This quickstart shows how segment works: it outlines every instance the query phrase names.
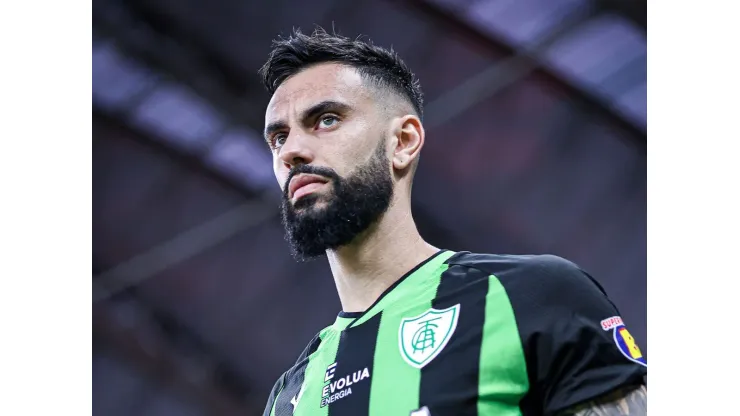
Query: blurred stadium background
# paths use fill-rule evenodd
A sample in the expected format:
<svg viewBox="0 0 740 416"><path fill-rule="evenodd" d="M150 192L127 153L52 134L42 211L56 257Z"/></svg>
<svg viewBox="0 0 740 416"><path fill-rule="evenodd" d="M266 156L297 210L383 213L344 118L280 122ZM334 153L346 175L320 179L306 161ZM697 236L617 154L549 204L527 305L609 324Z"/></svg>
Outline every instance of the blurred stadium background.
<svg viewBox="0 0 740 416"><path fill-rule="evenodd" d="M93 415L259 415L273 383L319 329L332 322L340 307L326 261L296 264L289 255L278 216L279 188L272 174L270 153L260 137L268 97L256 76L270 49L270 40L297 27L310 32L316 23L349 36L365 35L381 46L393 46L420 78L426 97L427 143L414 187L414 214L423 235L435 245L455 250L501 253L554 253L575 261L600 281L616 303L643 351L647 352L646 313L646 4L637 0L310 0L245 1L227 0L93 0Z"/></svg>

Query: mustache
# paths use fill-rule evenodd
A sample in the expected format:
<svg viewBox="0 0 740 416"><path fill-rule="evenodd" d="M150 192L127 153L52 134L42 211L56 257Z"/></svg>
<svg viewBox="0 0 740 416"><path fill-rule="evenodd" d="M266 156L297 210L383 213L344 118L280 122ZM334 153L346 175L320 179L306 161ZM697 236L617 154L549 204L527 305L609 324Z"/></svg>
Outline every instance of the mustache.
<svg viewBox="0 0 740 416"><path fill-rule="evenodd" d="M329 180L340 180L341 178L334 170L327 167L314 166L310 165L298 165L291 169L283 187L285 196L289 191L289 186L290 182L296 175L301 174L310 174L323 177Z"/></svg>

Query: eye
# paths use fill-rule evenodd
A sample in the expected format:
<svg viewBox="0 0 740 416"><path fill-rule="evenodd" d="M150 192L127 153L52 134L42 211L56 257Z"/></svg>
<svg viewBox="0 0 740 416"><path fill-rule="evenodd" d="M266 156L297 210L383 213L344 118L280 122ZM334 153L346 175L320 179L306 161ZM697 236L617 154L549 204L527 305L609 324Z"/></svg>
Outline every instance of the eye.
<svg viewBox="0 0 740 416"><path fill-rule="evenodd" d="M278 149L284 145L286 140L287 140L287 135L283 133L278 133L272 137L271 142L273 149Z"/></svg>
<svg viewBox="0 0 740 416"><path fill-rule="evenodd" d="M319 127L322 128L330 128L332 127L339 122L339 121L338 117L331 115L325 115L320 118L319 123Z"/></svg>

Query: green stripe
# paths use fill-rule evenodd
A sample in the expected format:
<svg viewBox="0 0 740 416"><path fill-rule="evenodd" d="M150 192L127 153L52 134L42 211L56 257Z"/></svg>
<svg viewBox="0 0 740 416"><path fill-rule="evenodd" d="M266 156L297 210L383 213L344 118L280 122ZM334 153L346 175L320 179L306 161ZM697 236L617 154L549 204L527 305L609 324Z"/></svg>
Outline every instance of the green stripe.
<svg viewBox="0 0 740 416"><path fill-rule="evenodd" d="M400 414L406 415L419 407L419 392L421 376L420 370L409 365L402 357L399 342L399 331L402 319L419 315L432 307L432 301L436 294L440 281L440 274L449 267L444 263L453 253L443 253L440 257L427 264L410 276L388 295L377 306L381 308L401 298L405 304L397 304L391 309L383 312L376 342L374 362L383 364L374 368L371 377L371 390L369 414L380 416Z"/></svg>
<svg viewBox="0 0 740 416"><path fill-rule="evenodd" d="M447 267L444 262L457 253L446 251L438 255L407 277L395 288L388 293L359 319L351 327L355 327L367 321L379 312L383 310L389 305L397 303L401 298L405 302L418 296L415 293L420 286L426 285L426 281L431 275L437 280L433 287L435 291L439 281L439 276Z"/></svg>
<svg viewBox="0 0 740 416"><path fill-rule="evenodd" d="M495 415L499 416L522 415L518 404L528 390L529 386L525 357L513 309L504 288L496 276L491 275L489 279L489 288L486 298L486 319L484 323L480 362L478 414L482 416Z"/></svg>
<svg viewBox="0 0 740 416"><path fill-rule="evenodd" d="M325 384L324 381L327 367L334 362L338 350L338 346L340 338L340 330L332 326L327 328L320 334L321 342L319 349L313 355L309 356L309 361L306 367L303 385L304 391L299 404L293 415L298 416L324 416L328 414L329 406L321 407L322 391Z"/></svg>
<svg viewBox="0 0 740 416"><path fill-rule="evenodd" d="M335 321L332 326L335 330L340 331L344 330L354 319L355 318L346 318L339 316L338 315Z"/></svg>

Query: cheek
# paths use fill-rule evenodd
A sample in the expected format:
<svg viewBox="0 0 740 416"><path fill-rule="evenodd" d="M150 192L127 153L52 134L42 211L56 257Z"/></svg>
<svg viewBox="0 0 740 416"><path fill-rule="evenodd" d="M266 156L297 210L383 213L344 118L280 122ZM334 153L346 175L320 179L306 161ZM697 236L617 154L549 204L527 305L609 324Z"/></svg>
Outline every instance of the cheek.
<svg viewBox="0 0 740 416"><path fill-rule="evenodd" d="M283 163L277 158L273 158L273 171L276 179L281 190L285 184L285 179L287 178L289 171L285 167Z"/></svg>
<svg viewBox="0 0 740 416"><path fill-rule="evenodd" d="M333 170L337 174L341 177L346 177L354 168L357 164L358 156L355 151L340 151L327 156L326 162L326 166Z"/></svg>
<svg viewBox="0 0 740 416"><path fill-rule="evenodd" d="M364 165L371 158L375 151L377 144L377 139L369 136L366 132L361 132L364 134L348 134L331 142L326 148L325 160L330 167L343 177L350 173L359 165Z"/></svg>

